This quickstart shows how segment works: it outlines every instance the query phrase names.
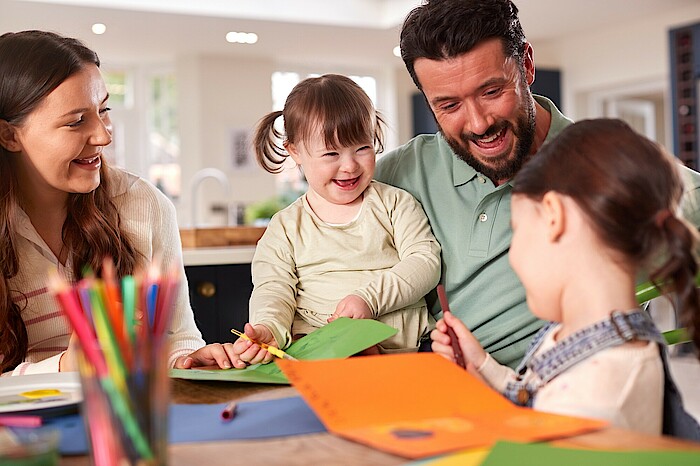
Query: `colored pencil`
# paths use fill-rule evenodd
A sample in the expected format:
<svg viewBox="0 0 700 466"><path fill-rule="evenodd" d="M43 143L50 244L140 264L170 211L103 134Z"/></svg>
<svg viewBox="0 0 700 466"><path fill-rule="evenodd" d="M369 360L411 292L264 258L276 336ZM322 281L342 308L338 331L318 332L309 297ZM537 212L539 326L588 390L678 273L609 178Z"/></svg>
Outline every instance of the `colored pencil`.
<svg viewBox="0 0 700 466"><path fill-rule="evenodd" d="M461 368L466 368L466 363L457 337L452 327L445 322L453 351L454 355L455 361ZM437 287L438 296L442 308L443 314L450 312L449 304L443 284L439 284Z"/></svg>
<svg viewBox="0 0 700 466"><path fill-rule="evenodd" d="M275 356L281 358L289 360L296 361L297 359L291 356L282 350L274 346L259 342L252 339L244 333L239 331L235 329L231 329L231 332L239 337L257 344L262 348L266 350Z"/></svg>
<svg viewBox="0 0 700 466"><path fill-rule="evenodd" d="M31 428L40 427L43 422L41 416L29 415L0 415L0 426L11 427L16 427Z"/></svg>
<svg viewBox="0 0 700 466"><path fill-rule="evenodd" d="M225 422L229 422L235 417L237 408L237 402L233 401L227 404L224 408L221 413L221 419Z"/></svg>
<svg viewBox="0 0 700 466"><path fill-rule="evenodd" d="M165 443L159 440L164 434L163 416L167 414L167 404L162 406L162 400L167 400L168 392L166 360L168 329L173 315L180 282L181 266L171 267L162 274L156 261L149 265L146 271L140 270L117 279L116 269L109 260L105 260L102 270L102 278L98 278L88 270L84 272L85 277L72 286L55 271L50 272L48 285L70 322L83 350L79 355L79 364L87 410L85 414L89 427L94 461L98 464L120 464L125 457L133 464L151 461Z"/></svg>
<svg viewBox="0 0 700 466"><path fill-rule="evenodd" d="M74 291L68 285L64 279L59 275L57 270L52 270L48 276L48 287L58 299L78 338L88 360L95 368L100 377L106 376L108 372L106 363L104 357L99 350L94 331L91 329L86 317L81 308Z"/></svg>

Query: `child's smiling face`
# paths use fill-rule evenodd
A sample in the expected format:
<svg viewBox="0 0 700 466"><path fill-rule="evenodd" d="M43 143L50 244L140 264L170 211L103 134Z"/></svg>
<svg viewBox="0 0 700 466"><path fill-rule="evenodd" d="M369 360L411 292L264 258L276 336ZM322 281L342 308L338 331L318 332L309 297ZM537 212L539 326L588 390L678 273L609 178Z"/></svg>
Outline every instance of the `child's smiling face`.
<svg viewBox="0 0 700 466"><path fill-rule="evenodd" d="M294 161L302 167L311 191L330 204L339 205L347 205L361 199L363 193L372 180L375 168L376 156L372 141L345 147L327 147L321 135L321 131L316 131L309 141L298 144L289 144L287 148Z"/></svg>

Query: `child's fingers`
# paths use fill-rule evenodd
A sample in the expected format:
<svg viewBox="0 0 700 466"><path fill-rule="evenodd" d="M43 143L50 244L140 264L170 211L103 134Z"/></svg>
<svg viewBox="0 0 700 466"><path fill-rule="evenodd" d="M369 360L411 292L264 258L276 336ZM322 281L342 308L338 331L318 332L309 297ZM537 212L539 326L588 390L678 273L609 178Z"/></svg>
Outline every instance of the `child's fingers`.
<svg viewBox="0 0 700 466"><path fill-rule="evenodd" d="M441 343L434 340L431 344L431 350L435 353L440 355L446 359L450 360L450 361L454 362L454 354L451 345L447 344L447 345Z"/></svg>
<svg viewBox="0 0 700 466"><path fill-rule="evenodd" d="M256 341L259 337L257 329L252 325L250 323L246 323L244 327L244 333L250 338Z"/></svg>
<svg viewBox="0 0 700 466"><path fill-rule="evenodd" d="M238 353L236 348L235 343L226 343L222 345L222 346L227 358L229 362L229 367L224 368L230 368L233 363L233 367L237 367L235 363L239 360Z"/></svg>
<svg viewBox="0 0 700 466"><path fill-rule="evenodd" d="M240 338L233 343L232 352L230 357L234 367L238 369L244 369L247 365L246 361L242 359L242 355L253 343L242 338Z"/></svg>
<svg viewBox="0 0 700 466"><path fill-rule="evenodd" d="M447 335L446 330L442 330L437 326L432 332L431 330L430 336L431 340L436 341L442 344L446 345L450 345L450 337Z"/></svg>
<svg viewBox="0 0 700 466"><path fill-rule="evenodd" d="M246 353L252 353L254 350L254 353L251 358L246 360L251 364L258 364L263 362L267 356L271 356L268 351L265 350L256 344L253 344Z"/></svg>
<svg viewBox="0 0 700 466"><path fill-rule="evenodd" d="M225 344L217 346L216 350L213 354L216 361L220 368L225 369L229 369L233 367L232 364L233 359L231 359L229 355L229 351L232 351L233 343L225 343Z"/></svg>
<svg viewBox="0 0 700 466"><path fill-rule="evenodd" d="M446 333L447 328L447 324L446 324L444 319L439 319L436 323L436 329L443 333Z"/></svg>
<svg viewBox="0 0 700 466"><path fill-rule="evenodd" d="M444 322L446 326L449 325L455 332L458 336L467 335L469 332L467 328L463 322L453 314L451 312L443 313Z"/></svg>

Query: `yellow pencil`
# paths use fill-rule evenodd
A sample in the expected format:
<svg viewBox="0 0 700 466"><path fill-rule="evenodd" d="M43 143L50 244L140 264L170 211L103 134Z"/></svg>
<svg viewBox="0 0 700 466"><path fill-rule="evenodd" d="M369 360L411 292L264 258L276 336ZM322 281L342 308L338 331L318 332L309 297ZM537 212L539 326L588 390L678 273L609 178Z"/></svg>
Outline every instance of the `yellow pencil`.
<svg viewBox="0 0 700 466"><path fill-rule="evenodd" d="M297 359L289 355L285 352L279 348L255 341L250 338L246 334L235 329L231 329L231 332L239 337L257 344L275 356L284 359L296 361Z"/></svg>

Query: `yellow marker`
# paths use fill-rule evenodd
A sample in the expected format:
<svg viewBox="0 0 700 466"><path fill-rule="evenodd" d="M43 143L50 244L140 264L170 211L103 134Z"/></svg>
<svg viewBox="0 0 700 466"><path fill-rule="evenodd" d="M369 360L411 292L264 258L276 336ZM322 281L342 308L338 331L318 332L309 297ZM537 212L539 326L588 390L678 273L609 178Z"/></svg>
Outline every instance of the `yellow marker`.
<svg viewBox="0 0 700 466"><path fill-rule="evenodd" d="M231 329L231 332L239 337L257 344L275 356L285 359L290 360L296 361L297 359L289 355L285 352L279 348L255 341L250 338L246 334L235 329Z"/></svg>
<svg viewBox="0 0 700 466"><path fill-rule="evenodd" d="M39 389L37 390L29 391L21 393L19 395L26 398L33 399L38 399L42 398L55 396L59 396L63 394L60 390L54 389Z"/></svg>

